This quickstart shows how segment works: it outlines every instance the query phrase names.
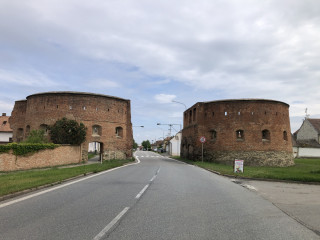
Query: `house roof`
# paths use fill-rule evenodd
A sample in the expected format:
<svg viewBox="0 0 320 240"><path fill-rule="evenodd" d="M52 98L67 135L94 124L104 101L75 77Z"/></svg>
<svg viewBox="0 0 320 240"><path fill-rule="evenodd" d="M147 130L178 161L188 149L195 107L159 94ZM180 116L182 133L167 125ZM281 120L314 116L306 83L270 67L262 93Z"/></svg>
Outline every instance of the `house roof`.
<svg viewBox="0 0 320 240"><path fill-rule="evenodd" d="M315 129L319 134L320 132L320 119L307 119Z"/></svg>
<svg viewBox="0 0 320 240"><path fill-rule="evenodd" d="M0 132L13 132L13 131L10 126L9 121L9 116L0 116Z"/></svg>

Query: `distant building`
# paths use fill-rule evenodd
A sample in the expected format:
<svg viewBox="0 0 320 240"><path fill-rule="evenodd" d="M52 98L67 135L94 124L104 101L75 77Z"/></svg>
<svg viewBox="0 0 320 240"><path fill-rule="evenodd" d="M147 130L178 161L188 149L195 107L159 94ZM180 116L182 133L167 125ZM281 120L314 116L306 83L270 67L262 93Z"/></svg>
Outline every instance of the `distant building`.
<svg viewBox="0 0 320 240"><path fill-rule="evenodd" d="M13 141L12 140L13 131L10 126L9 121L9 116L6 116L6 113L2 113L2 116L0 116L0 144L6 144Z"/></svg>
<svg viewBox="0 0 320 240"><path fill-rule="evenodd" d="M181 131L177 133L170 141L170 147L169 152L170 150L169 154L172 156L180 156L181 142L182 137L182 133Z"/></svg>
<svg viewBox="0 0 320 240"><path fill-rule="evenodd" d="M289 105L280 101L261 99L232 99L230 100L222 100L207 102L198 102L184 112L184 126L182 132L182 137L181 156L187 158L195 160L201 159L201 147L200 137L205 137L207 141L203 144L204 150L204 160L232 164L235 159L240 159L245 161L245 165L266 166L289 166L294 164L292 150L291 133L289 117Z"/></svg>
<svg viewBox="0 0 320 240"><path fill-rule="evenodd" d="M297 157L320 157L320 119L314 119L306 118L303 122L301 126L293 135L293 146L294 156Z"/></svg>

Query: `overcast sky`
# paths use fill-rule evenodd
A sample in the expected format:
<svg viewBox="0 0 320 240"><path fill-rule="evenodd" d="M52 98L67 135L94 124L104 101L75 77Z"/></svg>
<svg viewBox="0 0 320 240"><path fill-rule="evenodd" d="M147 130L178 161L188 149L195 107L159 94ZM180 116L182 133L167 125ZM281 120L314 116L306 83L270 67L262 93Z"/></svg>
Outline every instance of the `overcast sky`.
<svg viewBox="0 0 320 240"><path fill-rule="evenodd" d="M157 122L164 123L182 124L182 113L186 107L173 101L183 102L188 108L198 101L208 101L234 98L263 98L283 101L290 104L291 128L292 132L298 129L302 122L307 107L311 118L320 118L320 0L241 0L163 0L159 1L141 0L23 0L0 0L0 111L10 115L15 101L34 93L48 91L79 91L105 94L130 99L132 108L132 122L134 126L144 125L144 128L134 127L134 137L139 144L142 140L155 140L168 134L168 126L156 126ZM181 128L176 124L175 131Z"/></svg>

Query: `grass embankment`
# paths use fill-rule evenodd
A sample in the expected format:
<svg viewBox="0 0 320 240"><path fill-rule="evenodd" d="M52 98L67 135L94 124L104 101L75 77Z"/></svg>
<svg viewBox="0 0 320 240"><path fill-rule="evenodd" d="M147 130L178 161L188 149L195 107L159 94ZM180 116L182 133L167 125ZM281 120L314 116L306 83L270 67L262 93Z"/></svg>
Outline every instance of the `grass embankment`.
<svg viewBox="0 0 320 240"><path fill-rule="evenodd" d="M207 169L219 172L219 173L227 175L231 175L237 177L244 177L253 178L270 179L285 180L305 182L320 182L320 159L295 159L295 165L288 167L258 167L244 166L244 173L233 173L233 166L220 164L216 163L196 161L196 162L186 159L176 158L177 159L185 162L191 164Z"/></svg>
<svg viewBox="0 0 320 240"><path fill-rule="evenodd" d="M95 173L99 172L120 166L124 165L126 163L132 162L132 160L112 160L108 161L104 161L103 164L98 163L73 167L63 168L57 168L43 169L23 171L8 173L2 173L0 176L0 196L3 196L12 193L49 184L60 182L66 179L81 175L84 175L88 173Z"/></svg>

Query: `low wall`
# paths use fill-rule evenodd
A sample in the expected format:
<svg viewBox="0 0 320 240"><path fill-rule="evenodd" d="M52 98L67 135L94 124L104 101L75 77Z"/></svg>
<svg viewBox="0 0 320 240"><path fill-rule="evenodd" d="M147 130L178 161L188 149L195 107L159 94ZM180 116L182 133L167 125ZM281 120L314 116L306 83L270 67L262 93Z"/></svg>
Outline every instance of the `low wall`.
<svg viewBox="0 0 320 240"><path fill-rule="evenodd" d="M9 153L4 153L0 154L0 171L9 171L24 170L36 168L50 167L59 165L63 165L81 162L81 153L80 146L63 145L54 149L47 149L38 151L34 153L30 153L24 156L18 156L14 155L11 150Z"/></svg>
<svg viewBox="0 0 320 240"><path fill-rule="evenodd" d="M297 147L293 147L294 157L301 158L305 157L316 158L320 158L320 148L307 148Z"/></svg>

